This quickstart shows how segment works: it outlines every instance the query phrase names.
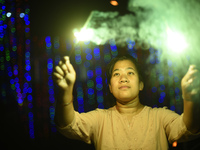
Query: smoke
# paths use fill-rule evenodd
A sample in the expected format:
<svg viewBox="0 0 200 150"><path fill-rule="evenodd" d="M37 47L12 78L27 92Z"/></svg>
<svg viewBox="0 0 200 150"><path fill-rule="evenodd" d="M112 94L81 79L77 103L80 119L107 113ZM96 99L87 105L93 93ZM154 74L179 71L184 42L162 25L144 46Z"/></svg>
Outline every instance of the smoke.
<svg viewBox="0 0 200 150"><path fill-rule="evenodd" d="M115 39L116 44L123 46L127 40L131 40L138 41L141 43L145 43L156 49L160 49L162 54L160 57L161 61L162 62L169 59L173 62L179 65L186 65L185 68L190 63L198 64L199 61L200 51L200 0L153 0L129 0L128 9L131 13L122 16L117 12L105 12L93 11L88 18L83 28L86 29L92 29L93 32L90 38L91 41L97 44L104 44L111 39ZM179 52L175 51L179 49Z"/></svg>
<svg viewBox="0 0 200 150"><path fill-rule="evenodd" d="M137 20L139 25L138 34L139 38L147 42L150 42L153 47L157 48L161 48L163 51L163 57L171 54L170 57L176 54L174 51L170 51L169 43L167 43L168 39L174 37L168 37L167 31L170 30L176 33L178 33L183 37L184 37L186 44L187 42L187 47L182 51L182 55L189 56L191 61L197 61L200 53L199 49L200 31L200 4L199 0L154 0L155 1L147 0L129 0L128 11L136 12L137 16ZM144 8L144 11L136 11L140 8ZM179 43L176 41L179 47L185 43ZM173 40L179 40L178 38ZM178 54L181 55L181 53ZM176 47L178 46L173 46Z"/></svg>
<svg viewBox="0 0 200 150"><path fill-rule="evenodd" d="M137 23L136 16L135 16L132 14L127 14L123 16L121 16L120 17L119 12L108 12L92 11L89 16L87 20L82 29L82 32L93 31L92 35L89 37L90 40L98 45L102 45L109 41L109 40L114 39L118 45L122 45L125 44L126 40L129 39L135 40L136 39L137 31L137 27L136 29ZM84 39L85 35L85 33L83 36ZM87 39L89 38L87 37L86 37Z"/></svg>

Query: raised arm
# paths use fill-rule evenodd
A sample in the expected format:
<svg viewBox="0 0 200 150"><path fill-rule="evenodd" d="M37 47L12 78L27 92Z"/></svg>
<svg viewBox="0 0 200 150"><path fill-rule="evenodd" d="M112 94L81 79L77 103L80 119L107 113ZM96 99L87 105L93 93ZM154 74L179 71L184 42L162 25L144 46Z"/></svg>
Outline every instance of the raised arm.
<svg viewBox="0 0 200 150"><path fill-rule="evenodd" d="M73 89L76 78L76 73L70 61L68 56L65 56L59 63L59 65L55 67L55 70L53 74L54 76L54 82L58 85L59 89L59 93L57 96L57 100L55 112L55 123L60 127L64 127L71 123L73 121L74 117L73 95Z"/></svg>
<svg viewBox="0 0 200 150"><path fill-rule="evenodd" d="M199 77L200 73L198 69L197 69L195 65L191 65L189 68L188 72L186 74L183 78L181 83L182 89L182 93L184 101L184 109L183 120L188 130L193 133L200 131L200 75Z"/></svg>

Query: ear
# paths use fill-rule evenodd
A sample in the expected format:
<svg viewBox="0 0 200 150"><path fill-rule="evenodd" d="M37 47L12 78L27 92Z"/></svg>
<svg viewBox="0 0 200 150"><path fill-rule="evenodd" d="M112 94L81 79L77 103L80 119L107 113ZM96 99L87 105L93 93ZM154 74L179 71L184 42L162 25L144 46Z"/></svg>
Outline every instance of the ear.
<svg viewBox="0 0 200 150"><path fill-rule="evenodd" d="M141 91L142 91L144 87L144 83L141 81L140 80L139 89Z"/></svg>
<svg viewBox="0 0 200 150"><path fill-rule="evenodd" d="M112 93L112 89L110 83L109 86L110 93Z"/></svg>

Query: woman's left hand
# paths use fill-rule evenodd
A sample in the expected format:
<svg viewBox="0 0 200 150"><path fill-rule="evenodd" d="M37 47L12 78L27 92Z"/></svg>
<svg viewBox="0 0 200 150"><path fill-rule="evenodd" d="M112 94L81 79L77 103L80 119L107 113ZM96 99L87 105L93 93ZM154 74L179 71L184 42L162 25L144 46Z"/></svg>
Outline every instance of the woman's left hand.
<svg viewBox="0 0 200 150"><path fill-rule="evenodd" d="M200 96L199 98L200 94L200 72L195 65L190 65L190 66L187 73L186 74L182 79L181 83L182 91L182 96L184 100L189 101L198 101L198 99L200 103Z"/></svg>

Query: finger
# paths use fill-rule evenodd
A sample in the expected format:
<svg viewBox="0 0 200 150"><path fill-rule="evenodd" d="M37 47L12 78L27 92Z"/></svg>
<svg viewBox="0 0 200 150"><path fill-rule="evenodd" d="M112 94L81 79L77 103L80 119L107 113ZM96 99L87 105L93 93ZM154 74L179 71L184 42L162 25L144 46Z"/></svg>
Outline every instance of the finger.
<svg viewBox="0 0 200 150"><path fill-rule="evenodd" d="M53 78L56 80L62 80L63 78L63 76L58 73L54 72L53 74Z"/></svg>
<svg viewBox="0 0 200 150"><path fill-rule="evenodd" d="M188 70L188 71L184 77L183 80L184 81L186 82L196 75L198 72L198 70L196 69L194 69L194 65L191 65Z"/></svg>
<svg viewBox="0 0 200 150"><path fill-rule="evenodd" d="M55 68L55 72L61 75L62 76L64 76L64 72L61 68L60 66L56 66Z"/></svg>
<svg viewBox="0 0 200 150"><path fill-rule="evenodd" d="M64 56L63 58L65 63L68 61L69 61L69 56Z"/></svg>
<svg viewBox="0 0 200 150"><path fill-rule="evenodd" d="M63 64L60 66L64 73L68 73L68 69L66 65L67 64Z"/></svg>
<svg viewBox="0 0 200 150"><path fill-rule="evenodd" d="M75 71L72 64L71 65L69 58L66 62L66 66L67 66L69 74L70 73L75 74Z"/></svg>

